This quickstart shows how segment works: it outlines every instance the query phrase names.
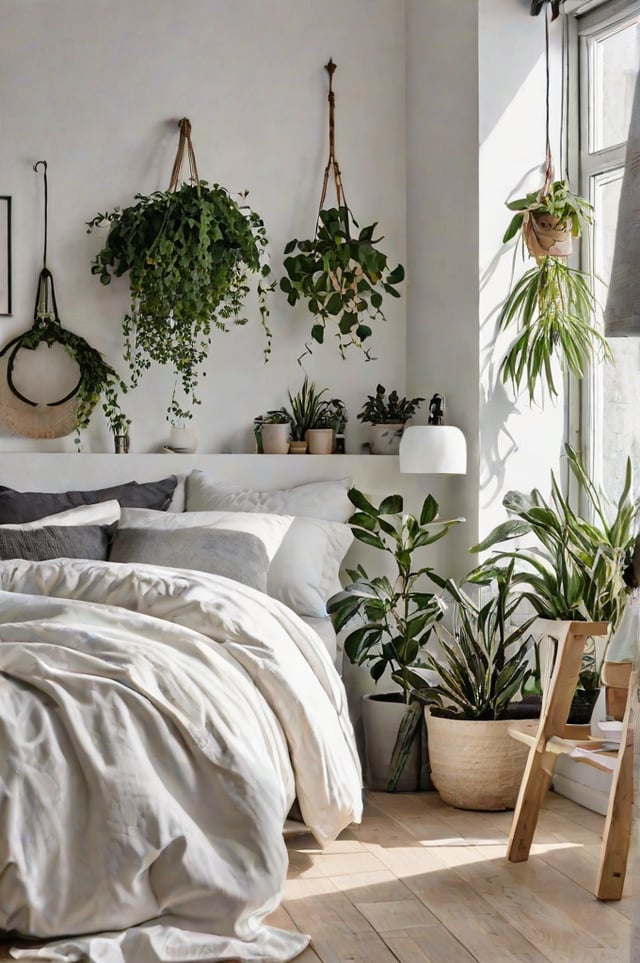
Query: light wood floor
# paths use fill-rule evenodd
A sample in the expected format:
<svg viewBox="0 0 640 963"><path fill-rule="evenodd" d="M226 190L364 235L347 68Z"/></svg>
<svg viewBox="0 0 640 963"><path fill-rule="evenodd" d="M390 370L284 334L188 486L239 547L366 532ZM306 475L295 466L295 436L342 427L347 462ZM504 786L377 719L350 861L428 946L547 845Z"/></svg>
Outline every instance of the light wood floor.
<svg viewBox="0 0 640 963"><path fill-rule="evenodd" d="M504 858L512 813L469 813L443 805L436 793L412 794L368 793L363 825L349 829L323 853L309 835L289 838L290 865L284 903L271 922L311 934L312 945L298 960L302 963L473 963L629 963L631 900L627 894L619 903L599 903L592 894L598 864L603 818L555 794L549 794L541 816L529 861L513 865ZM625 895L631 889L629 872Z"/></svg>
<svg viewBox="0 0 640 963"><path fill-rule="evenodd" d="M283 904L269 921L286 929L298 929L311 935L312 943L296 963L513 963L640 963L640 952L630 957L630 873L622 902L601 904L592 895L599 855L603 818L552 793L546 798L529 861L512 865L504 858L512 813L472 813L444 806L435 792L416 794L367 793L364 823L348 830L323 852L309 834L289 838L290 866ZM9 960L0 946L0 961Z"/></svg>

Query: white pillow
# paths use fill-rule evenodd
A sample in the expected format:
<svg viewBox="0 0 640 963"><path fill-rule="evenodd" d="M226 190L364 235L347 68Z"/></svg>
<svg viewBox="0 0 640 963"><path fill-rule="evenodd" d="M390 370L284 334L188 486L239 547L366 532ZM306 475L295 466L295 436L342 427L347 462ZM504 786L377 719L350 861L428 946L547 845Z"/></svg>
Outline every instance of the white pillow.
<svg viewBox="0 0 640 963"><path fill-rule="evenodd" d="M234 512L285 512L296 516L269 568L266 590L270 596L283 602L301 616L327 618L326 601L342 588L339 577L340 566L353 540L351 529L344 522L354 511L347 495L349 479L311 483L283 490L261 492L212 482L203 472L195 470L187 478L186 513L196 515L204 509Z"/></svg>
<svg viewBox="0 0 640 963"><path fill-rule="evenodd" d="M233 512L207 512L175 513L148 509L122 508L119 525L120 528L153 528L159 530L175 530L202 527L206 527L250 533L259 538L264 544L270 563L279 549L293 521L292 516L286 515Z"/></svg>
<svg viewBox="0 0 640 963"><path fill-rule="evenodd" d="M119 521L121 514L120 502L114 500L80 506L28 522L5 524L0 525L1 529L18 530L30 530L53 526L76 526L105 525L112 524Z"/></svg>
<svg viewBox="0 0 640 963"><path fill-rule="evenodd" d="M323 519L336 522L346 522L355 510L347 495L351 482L350 478L309 483L286 489L271 491L258 491L213 481L202 470L193 470L187 478L186 491L186 511L234 511L275 513Z"/></svg>

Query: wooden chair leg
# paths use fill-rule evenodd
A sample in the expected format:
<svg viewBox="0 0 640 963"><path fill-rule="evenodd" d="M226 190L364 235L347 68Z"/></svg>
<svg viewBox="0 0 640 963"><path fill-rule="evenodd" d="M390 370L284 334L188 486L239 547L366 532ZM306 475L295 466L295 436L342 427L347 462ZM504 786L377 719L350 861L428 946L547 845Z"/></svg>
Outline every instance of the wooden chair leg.
<svg viewBox="0 0 640 963"><path fill-rule="evenodd" d="M624 885L632 826L633 778L633 745L627 745L621 755L618 765L612 775L612 785L603 836L600 865L596 885L596 897L600 900L621 900Z"/></svg>
<svg viewBox="0 0 640 963"><path fill-rule="evenodd" d="M527 860L537 825L539 813L550 785L557 757L555 753L539 752L534 747L530 751L513 817L507 851L508 861L517 862Z"/></svg>

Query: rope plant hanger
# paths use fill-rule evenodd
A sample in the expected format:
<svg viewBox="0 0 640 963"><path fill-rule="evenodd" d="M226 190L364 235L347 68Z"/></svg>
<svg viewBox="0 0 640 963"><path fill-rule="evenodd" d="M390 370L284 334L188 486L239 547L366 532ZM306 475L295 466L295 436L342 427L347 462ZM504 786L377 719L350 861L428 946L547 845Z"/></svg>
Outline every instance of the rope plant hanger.
<svg viewBox="0 0 640 963"><path fill-rule="evenodd" d="M336 65L331 59L325 66L329 79L329 156L324 172L322 189L314 236L306 240L293 239L285 247L284 269L287 275L280 280L280 288L287 296L288 303L293 306L299 301L305 303L313 318L311 338L299 360L312 350L312 342L323 345L327 325L336 325L335 335L341 356L345 357L346 348L353 345L363 349L366 360L373 360L369 347L365 344L372 335L371 322L386 320L382 310L383 296L400 297L397 287L404 279L404 268L400 265L390 271L386 255L376 248L383 237L374 238L376 223L360 229L345 199L341 172L335 151L335 99L333 81ZM337 207L324 207L331 175L334 182Z"/></svg>
<svg viewBox="0 0 640 963"><path fill-rule="evenodd" d="M219 184L210 185L199 177L188 117L179 120L179 142L167 191L156 191L148 195L136 194L134 205L96 216L88 225L90 229L107 224L110 231L105 245L95 258L91 270L106 286L115 278L128 274L130 305L122 321L126 355L134 387L153 362L173 368L174 386L166 417L174 425L192 418L192 406L199 405L198 384L201 368L209 353L212 329L229 331L229 324L244 325L248 321L244 314L250 275L256 276L258 309L266 340L265 359L269 358L271 339L267 294L272 290L266 233L262 219L244 203L247 192L240 194L240 204ZM186 156L190 178L181 184L181 170Z"/></svg>
<svg viewBox="0 0 640 963"><path fill-rule="evenodd" d="M47 161L38 161L34 166L34 172L43 169L44 191L44 216L43 265L38 278L32 327L8 342L0 352L0 364L5 367L0 373L0 419L17 434L33 438L52 438L65 436L76 430L76 445L80 445L79 432L88 425L92 413L100 397L104 393L103 408L112 425L126 420L119 407L118 390L127 390L116 372L85 339L65 329L61 324L56 297L53 277L47 265L48 223L48 198ZM14 367L18 353L23 349L33 351L42 343L50 347L60 344L78 366L79 376L76 385L63 397L45 404L35 402L16 386L14 379Z"/></svg>
<svg viewBox="0 0 640 963"><path fill-rule="evenodd" d="M523 251L537 262L512 287L498 317L498 331L516 327L517 333L499 368L503 382L511 382L518 393L526 387L530 403L535 400L538 389L546 389L553 400L559 393L554 378L554 360L558 359L562 371L580 379L595 356L611 357L607 343L593 324L595 305L592 274L568 265L574 238L580 237L592 222L592 206L588 201L571 192L567 178L555 180L550 133L550 87L549 4L545 4L545 161L543 185L540 189L508 203L507 207L514 213L503 239L505 244L520 233ZM563 119L567 115L563 96Z"/></svg>

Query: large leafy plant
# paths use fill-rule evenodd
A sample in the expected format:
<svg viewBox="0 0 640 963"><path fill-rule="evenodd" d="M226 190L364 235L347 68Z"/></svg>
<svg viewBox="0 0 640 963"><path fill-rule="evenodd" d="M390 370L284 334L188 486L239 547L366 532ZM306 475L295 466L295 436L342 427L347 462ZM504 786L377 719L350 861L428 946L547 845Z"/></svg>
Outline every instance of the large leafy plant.
<svg viewBox="0 0 640 963"><path fill-rule="evenodd" d="M551 477L551 497L547 499L535 488L528 494L511 490L504 496L503 503L510 518L496 527L473 551L484 551L511 539L535 536L536 542L510 551L502 548L493 554L496 563L517 564L513 580L539 616L549 619L600 621L609 622L615 628L631 591L625 579L625 572L632 554L640 508L640 498L634 496L631 462L628 458L623 488L617 501L610 500L602 490L591 481L580 457L571 446L565 445L565 452L584 507L584 516L574 511L552 472Z"/></svg>
<svg viewBox="0 0 640 963"><path fill-rule="evenodd" d="M357 540L384 553L392 562L395 573L393 578L383 575L370 576L362 565L346 572L351 580L346 589L329 600L328 607L335 629L339 631L355 619L359 624L345 638L345 653L353 664L368 665L372 677L377 683L387 671L400 688L407 709L399 730L389 768L388 791L394 790L423 724L422 705L431 698L425 690L425 678L416 670L425 667L421 655L435 625L442 617L445 608L440 591L433 591L429 581L437 577L433 567L418 564L414 554L443 538L451 528L465 519L439 520L439 505L430 493L424 500L419 517L404 512L403 497L396 494L388 496L375 507L359 490L351 488L348 495L357 510L350 519L351 528Z"/></svg>
<svg viewBox="0 0 640 963"><path fill-rule="evenodd" d="M258 308L266 339L265 356L269 355L271 336L268 325L267 292L273 288L269 282L270 268L266 259L267 237L262 219L245 204L236 202L224 187L199 181L172 191L157 191L147 196L137 193L134 205L98 215L88 223L89 231L104 225L110 226L107 241L95 257L91 270L107 286L113 279L129 274L130 306L124 318L125 356L129 363L133 387L153 362L174 367L176 383L167 414L172 422L193 417L191 407L200 403L197 393L199 370L209 351L212 329L228 330L229 323L245 325L244 305L251 275L257 275ZM179 384L185 397L181 402L176 390Z"/></svg>
<svg viewBox="0 0 640 963"><path fill-rule="evenodd" d="M483 595L478 602L451 579L444 583L454 601L452 629L440 623L434 627L442 648L438 656L427 652L425 665L438 676L440 682L430 687L430 700L440 696L440 702L430 708L433 714L450 718L497 720L505 718L510 704L521 692L529 671L528 660L532 641L528 631L536 616L524 621L515 621L514 616L522 598L513 589L514 561L504 568L486 567L474 575L472 582L489 588L489 596Z"/></svg>
<svg viewBox="0 0 640 963"><path fill-rule="evenodd" d="M402 264L390 269L386 255L376 247L383 238L374 238L376 224L359 229L346 206L320 209L313 238L303 240L293 239L285 247L284 269L287 275L280 280L281 290L286 294L288 303L293 306L300 301L306 304L314 319L310 338L320 345L324 342L327 326L335 327L334 332L341 356L350 345L362 347L368 360L371 355L366 343L372 334L372 323L386 320L382 308L384 296L401 297L396 287L405 279ZM306 351L311 352L312 345L307 342Z"/></svg>
<svg viewBox="0 0 640 963"><path fill-rule="evenodd" d="M397 494L386 496L376 508L359 490L352 488L347 494L357 510L349 521L356 539L383 552L393 560L395 575L393 579L383 575L370 576L361 564L347 572L351 581L344 590L329 601L328 609L337 632L359 616L361 624L346 636L344 646L345 653L353 664L369 664L371 677L377 682L388 669L392 679L400 686L408 705L413 689L423 687L424 679L413 671L420 663L420 654L428 640L433 627L443 615L444 607L439 591L431 591L427 580L435 575L433 567L416 564L415 553L443 538L449 530L464 519L439 520L439 505L430 493L425 499L419 517L404 512L403 497Z"/></svg>

